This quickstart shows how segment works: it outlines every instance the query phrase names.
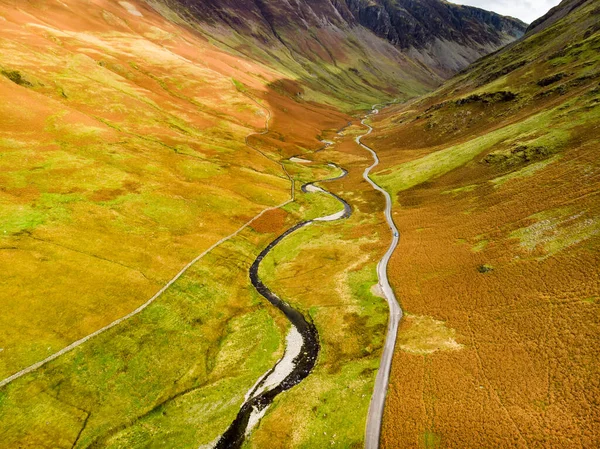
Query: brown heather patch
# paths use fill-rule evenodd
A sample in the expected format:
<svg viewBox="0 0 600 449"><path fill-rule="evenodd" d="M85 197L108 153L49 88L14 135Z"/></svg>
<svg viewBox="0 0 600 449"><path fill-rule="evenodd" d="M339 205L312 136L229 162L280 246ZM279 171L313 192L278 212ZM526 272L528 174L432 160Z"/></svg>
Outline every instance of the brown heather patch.
<svg viewBox="0 0 600 449"><path fill-rule="evenodd" d="M95 202L108 201L115 199L124 194L126 190L118 189L101 189L94 192L89 198L90 200Z"/></svg>
<svg viewBox="0 0 600 449"><path fill-rule="evenodd" d="M6 189L0 188L0 191L4 191L12 197L11 200L12 202L20 204L29 204L39 198L40 194L39 189L35 186L27 186L23 187L19 187L10 189Z"/></svg>
<svg viewBox="0 0 600 449"><path fill-rule="evenodd" d="M276 209L268 212L258 219L251 224L251 228L260 233L275 233L283 230L288 214L284 210L280 209Z"/></svg>
<svg viewBox="0 0 600 449"><path fill-rule="evenodd" d="M598 297L600 293L600 237L598 233L600 174L597 82L593 80L599 57L592 37L579 47L591 18L592 2L547 35L535 36L497 56L484 59L470 72L451 81L425 100L384 111L375 121L376 132L368 139L384 161L382 171L454 145L465 143L511 124L518 123L542 111L557 110L551 126L540 126L510 136L451 171L397 194L394 216L401 233L401 242L391 261L390 276L404 310L409 314L400 331L399 342L405 342L407 330L414 329L413 316L429 316L455 331L461 351L438 351L425 355L406 352L399 347L395 355L383 426L383 448L445 447L450 448L560 448L599 447L600 408L596 399L600 394L598 337L600 328ZM500 70L530 51L538 58L488 85L476 85L474 77L486 76L486 63ZM455 104L456 98L507 89L519 95L515 100L491 105ZM568 74L545 87L536 82L559 73ZM428 336L427 330L413 333L414 340ZM502 159L499 164L486 163L488 156Z"/></svg>
<svg viewBox="0 0 600 449"><path fill-rule="evenodd" d="M433 447L433 440L441 447L597 447L600 410L593 398L600 395L597 336L600 331L598 304L585 298L597 297L600 290L600 240L591 221L599 215L600 165L597 155L598 129L590 123L560 151L562 156L529 176L516 176L496 186L490 181L508 172L473 161L434 180L399 193L394 215L402 235L400 246L391 261L390 276L403 307L409 314L430 316L456 331L457 341L465 346L461 351L439 351L426 355L408 354L402 349L403 334L413 317L408 317L399 336L400 345L395 355L384 423L383 448ZM391 146L383 157L388 161L406 157ZM493 271L480 273L480 266L493 266ZM415 332L414 337L426 338L429 332ZM544 245L531 246L539 236ZM526 248L518 238L531 240ZM545 234L534 234L539 227Z"/></svg>
<svg viewBox="0 0 600 449"><path fill-rule="evenodd" d="M600 185L600 169L593 144L568 149L562 159L529 178L516 178L493 190L481 187L454 195L439 195L443 191L473 182L483 182L481 167L475 164L463 167L425 186L402 193L398 199L403 206L394 213L402 234L400 250L393 256L391 268L392 282L405 309L414 314L426 314L445 321L461 336L459 342L467 346L462 351L450 354L435 353L425 358L396 354L384 428L384 447L414 447L425 432L431 431L440 436L444 447L517 447L525 445L563 447L575 445L593 446L597 443L596 423L600 415L591 398L599 393L597 365L593 362L599 355L594 336L600 331L597 313L585 307L591 304L580 300L596 295L600 287L598 251L600 240L595 234L548 257L544 251L526 252L510 234L531 224L530 215L567 205L586 214L573 219L583 224L600 211L597 195ZM483 264L493 265L494 271L483 274L476 269ZM483 239L488 243L478 252L471 251L471 247ZM408 205L405 200L419 191L419 201Z"/></svg>

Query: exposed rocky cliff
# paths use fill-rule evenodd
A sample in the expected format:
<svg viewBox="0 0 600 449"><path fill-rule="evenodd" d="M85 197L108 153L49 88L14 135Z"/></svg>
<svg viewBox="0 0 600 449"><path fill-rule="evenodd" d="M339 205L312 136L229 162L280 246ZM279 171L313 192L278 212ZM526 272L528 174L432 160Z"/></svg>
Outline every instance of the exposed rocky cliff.
<svg viewBox="0 0 600 449"><path fill-rule="evenodd" d="M484 45L501 45L507 40L513 40L523 35L527 25L518 19L503 16L478 8L453 4L438 0L345 0L346 5L358 22L401 48L424 48L436 38L454 41L463 45L475 44Z"/></svg>
<svg viewBox="0 0 600 449"><path fill-rule="evenodd" d="M458 5L438 0L345 0L345 4L357 21L362 25L406 51L443 76L448 76L465 67L475 60L515 40L524 34L527 25L518 19L504 16L478 8Z"/></svg>

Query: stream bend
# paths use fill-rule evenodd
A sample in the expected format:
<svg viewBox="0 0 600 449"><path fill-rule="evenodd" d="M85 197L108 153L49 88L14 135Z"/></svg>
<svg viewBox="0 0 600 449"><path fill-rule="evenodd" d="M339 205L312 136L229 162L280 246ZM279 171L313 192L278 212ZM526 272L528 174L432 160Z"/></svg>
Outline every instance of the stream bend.
<svg viewBox="0 0 600 449"><path fill-rule="evenodd" d="M231 449L240 448L245 438L262 417L276 396L298 384L309 375L316 363L320 348L318 331L313 323L307 319L304 315L274 293L263 283L258 274L260 265L264 258L285 238L298 230L316 222L327 221L333 221L350 217L352 212L351 206L343 199L337 195L314 185L315 182L328 182L337 180L346 176L348 172L334 164L328 165L342 170L342 174L336 177L304 184L301 189L304 193L315 192L328 194L340 202L344 207L343 211L330 215L300 222L287 230L270 243L258 256L250 267L249 276L252 284L258 292L285 315L291 323L292 327L287 338L287 345L284 355L273 368L263 375L251 389L233 422L217 441L214 449ZM278 377L284 377L279 382Z"/></svg>

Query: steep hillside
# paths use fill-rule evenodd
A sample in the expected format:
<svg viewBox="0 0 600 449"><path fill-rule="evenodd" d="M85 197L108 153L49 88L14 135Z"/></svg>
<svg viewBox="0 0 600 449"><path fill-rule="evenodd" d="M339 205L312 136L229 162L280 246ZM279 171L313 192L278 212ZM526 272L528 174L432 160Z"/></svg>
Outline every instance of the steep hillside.
<svg viewBox="0 0 600 449"><path fill-rule="evenodd" d="M361 175L371 159L352 142L353 127L344 138L337 134L352 118L324 102L351 110L399 91L400 82L385 92L343 75L330 88L306 74L297 76L276 58L289 53L282 44L269 55L271 40L251 58L207 35L218 35L208 23L203 30L164 10L170 21L142 1L89 0L29 1L0 0L0 265L0 448L135 447L154 445L177 448L208 445L227 429L249 390L284 355L290 324L249 282L250 265L273 239L300 221L336 213L340 203L327 195L301 191L303 183L339 175L333 161L352 172L331 189L352 200L352 216L340 223L318 223L284 242L290 245L265 260L263 279L310 320L319 331L320 356L308 379L278 401L269 414L265 432L254 432L258 442L270 438L274 431L296 446L323 447L333 437L343 446L360 445L387 318L382 300L372 294L376 261L385 243L376 236L387 232L383 218L373 206L372 191L364 191ZM359 33L399 55L398 51L364 28ZM409 97L426 88L410 77L417 88L403 92ZM345 144L327 146L326 140Z"/></svg>
<svg viewBox="0 0 600 449"><path fill-rule="evenodd" d="M211 41L218 41L245 54L285 69L293 79L300 79L321 94L334 95L344 104L350 97L365 104L375 98L406 98L439 83L440 79L447 77L476 59L514 40L523 34L526 25L519 21L475 8L458 6L439 1L395 3L384 2L328 1L305 0L292 2L253 0L240 1L226 0L197 1L191 0L147 0L167 17L177 14L181 20L195 27Z"/></svg>
<svg viewBox="0 0 600 449"><path fill-rule="evenodd" d="M458 5L438 0L401 0L397 1L379 0L346 0L346 4L358 22L394 44L414 58L444 77L448 77L477 59L515 40L523 35L527 25L520 20L503 16L474 7Z"/></svg>
<svg viewBox="0 0 600 449"><path fill-rule="evenodd" d="M397 203L394 216L402 235L399 250L392 261L393 282L407 315L400 332L384 427L384 447L598 447L600 410L594 398L600 394L597 337L600 331L600 161L598 154L600 139L600 1L565 2L536 24L522 41L481 60L428 96L408 104L391 108L374 120L376 131L368 141L379 150L384 165L375 178L392 193Z"/></svg>
<svg viewBox="0 0 600 449"><path fill-rule="evenodd" d="M297 93L298 99L330 103L336 107L348 110L365 109L375 102L385 99L413 97L429 91L440 83L440 77L426 67L417 63L391 44L355 22L351 15L347 13L348 22L329 1L303 1L297 2L250 0L243 1L225 0L196 1L189 0L147 0L149 4L169 19L194 29L210 42L228 51L234 51L239 55L274 67L287 78L302 83L302 88Z"/></svg>
<svg viewBox="0 0 600 449"><path fill-rule="evenodd" d="M345 115L328 110L314 112L265 86L282 76L266 68L220 52L147 9L134 16L117 3L99 1L90 5L87 14L78 2L31 5L19 8L0 2L3 38L0 59L1 123L1 209L3 249L0 259L8 283L2 290L4 308L13 311L2 315L1 331L0 378L40 359L52 349L57 349L124 314L148 298L194 256L240 226L265 207L277 205L289 198L289 181L278 163L279 158L323 145L316 139L322 127L336 127L346 122ZM266 127L268 94L293 116L297 107L306 121L292 128L285 123L286 141L271 149L272 161L245 145L245 137ZM275 139L282 120L273 113L270 125ZM13 322L13 312L22 318L22 322ZM252 99L250 88L264 106ZM115 298L120 301L101 313Z"/></svg>

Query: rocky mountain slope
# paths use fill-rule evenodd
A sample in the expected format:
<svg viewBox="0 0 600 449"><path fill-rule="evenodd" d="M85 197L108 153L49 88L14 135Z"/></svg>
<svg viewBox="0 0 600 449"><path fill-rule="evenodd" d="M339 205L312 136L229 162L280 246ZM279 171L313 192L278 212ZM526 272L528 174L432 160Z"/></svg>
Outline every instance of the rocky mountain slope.
<svg viewBox="0 0 600 449"><path fill-rule="evenodd" d="M300 83L303 87L296 92L296 99L329 103L338 108L349 109L365 108L378 101L398 97L405 98L425 93L440 83L442 79L427 67L417 63L398 48L355 22L350 13L346 11L345 17L329 2L310 1L290 3L282 1L266 2L259 0L236 1L232 0L145 0L168 19L193 29L213 44L225 50L267 65L276 69L287 79Z"/></svg>
<svg viewBox="0 0 600 449"><path fill-rule="evenodd" d="M293 79L301 79L306 84L342 98L350 92L355 96L370 90L371 97L377 92L399 97L422 93L478 58L495 50L521 36L527 26L519 21L475 8L449 4L438 0L391 2L386 1L328 0L324 1L310 0L280 1L248 0L239 1L229 0L146 0L168 18L182 21L195 28L210 40L235 49L245 55L284 67Z"/></svg>
<svg viewBox="0 0 600 449"><path fill-rule="evenodd" d="M385 38L443 76L448 76L465 67L476 59L507 44L522 36L527 25L520 20L473 7L459 5L437 0L401 0L392 2L388 0L346 0L345 4L359 23Z"/></svg>

